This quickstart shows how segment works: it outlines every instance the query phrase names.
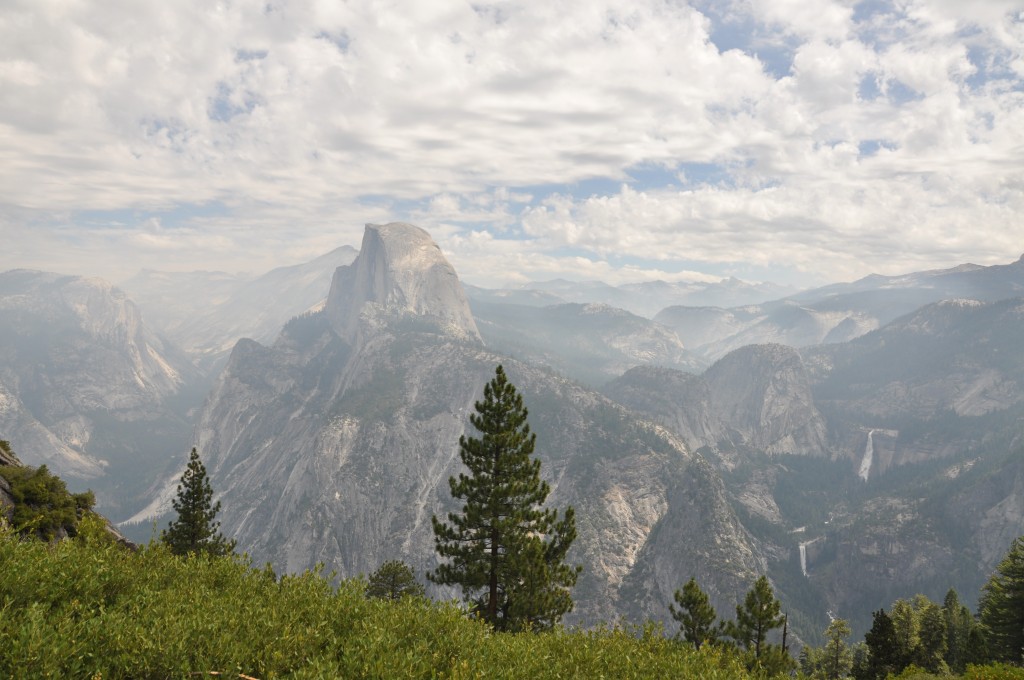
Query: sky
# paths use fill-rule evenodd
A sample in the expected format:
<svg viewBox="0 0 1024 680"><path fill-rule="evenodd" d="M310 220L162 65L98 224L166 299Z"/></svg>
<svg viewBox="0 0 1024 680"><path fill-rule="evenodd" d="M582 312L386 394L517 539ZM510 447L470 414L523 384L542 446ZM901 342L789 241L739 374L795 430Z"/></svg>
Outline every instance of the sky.
<svg viewBox="0 0 1024 680"><path fill-rule="evenodd" d="M497 288L557 277L623 283L649 280L712 281L728 276L804 287L865 276L1016 260L1024 250L1024 0L616 0L473 2L452 1L232 0L0 0L0 270L24 267L124 280L142 268L262 273L276 266L304 262L343 244L359 247L364 224L408 221L430 231L464 281Z"/></svg>

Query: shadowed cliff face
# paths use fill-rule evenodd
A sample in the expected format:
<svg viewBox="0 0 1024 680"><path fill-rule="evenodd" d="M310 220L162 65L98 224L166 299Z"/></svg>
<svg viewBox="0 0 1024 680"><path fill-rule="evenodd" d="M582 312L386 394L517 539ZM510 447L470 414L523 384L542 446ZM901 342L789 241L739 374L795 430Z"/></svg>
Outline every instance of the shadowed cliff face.
<svg viewBox="0 0 1024 680"><path fill-rule="evenodd" d="M446 334L467 339L480 339L466 296L455 272L438 247L426 232L412 225L401 223L393 223L385 225L367 225L358 258L350 265L336 269L326 306L327 317L338 336L354 345L367 329L389 321L408 319L435 325Z"/></svg>
<svg viewBox="0 0 1024 680"><path fill-rule="evenodd" d="M798 353L791 348L779 345L757 345L736 350L717 362L701 376L660 368L638 366L607 386L606 393L621 403L651 417L680 434L691 448L696 449L706 446L729 449L747 449L771 454L784 453L824 456L828 453L826 423L814 405L808 374Z"/></svg>

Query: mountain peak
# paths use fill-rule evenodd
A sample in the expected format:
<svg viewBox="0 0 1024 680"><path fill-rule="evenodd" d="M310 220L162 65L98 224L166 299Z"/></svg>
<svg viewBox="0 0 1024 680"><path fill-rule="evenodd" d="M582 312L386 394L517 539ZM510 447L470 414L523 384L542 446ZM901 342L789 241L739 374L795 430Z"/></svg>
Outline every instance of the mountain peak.
<svg viewBox="0 0 1024 680"><path fill-rule="evenodd" d="M464 291L455 271L427 232L411 224L395 222L383 225L367 224L359 254L355 261L336 270L326 305L326 312L334 330L349 343L355 341L367 324L375 325L388 318L415 317L429 322L447 334L479 340L479 334Z"/></svg>

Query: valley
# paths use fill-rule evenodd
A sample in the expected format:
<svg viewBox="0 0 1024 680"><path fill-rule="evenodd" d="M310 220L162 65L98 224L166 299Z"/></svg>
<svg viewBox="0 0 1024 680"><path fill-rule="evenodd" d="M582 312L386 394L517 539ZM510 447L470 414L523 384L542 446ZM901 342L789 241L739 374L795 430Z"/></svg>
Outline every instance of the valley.
<svg viewBox="0 0 1024 680"><path fill-rule="evenodd" d="M98 507L140 541L163 523L189 448L198 446L223 507L223 528L254 560L291 573L322 563L343 577L370 572L386 560L402 559L421 572L437 566L429 518L452 509L446 480L459 472L458 443L488 375L501 363L525 398L553 505L576 507L579 537L569 557L584 567L569 622L588 626L615 619L668 621L673 591L695 576L720 612L729 612L757 575L768 574L799 638L815 643L831 613L851 620L858 636L870 625L871 611L919 592L939 602L951 586L969 603L1013 538L1024 533L1024 352L1024 262L864 279L769 300L780 289L726 281L720 286L636 290L559 281L506 292L465 286L428 233L410 224L367 225L362 244L257 277L146 272L124 283L129 295L103 281L20 270L0 274L0 431L27 464L48 464L75 488L96 490ZM435 598L457 594L434 587Z"/></svg>

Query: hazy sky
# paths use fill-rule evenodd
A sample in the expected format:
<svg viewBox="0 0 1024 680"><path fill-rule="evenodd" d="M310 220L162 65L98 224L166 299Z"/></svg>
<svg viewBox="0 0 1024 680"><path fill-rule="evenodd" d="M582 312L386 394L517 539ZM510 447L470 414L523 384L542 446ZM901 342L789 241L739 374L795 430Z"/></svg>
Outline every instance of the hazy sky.
<svg viewBox="0 0 1024 680"><path fill-rule="evenodd" d="M364 222L410 221L429 230L466 281L493 286L558 276L625 281L742 278L803 285L972 262L990 264L1012 261L1024 251L1024 0L722 0L718 1L610 0L495 2L290 0L0 0L0 269L30 267L124 279L142 267L260 272L360 241Z"/></svg>

